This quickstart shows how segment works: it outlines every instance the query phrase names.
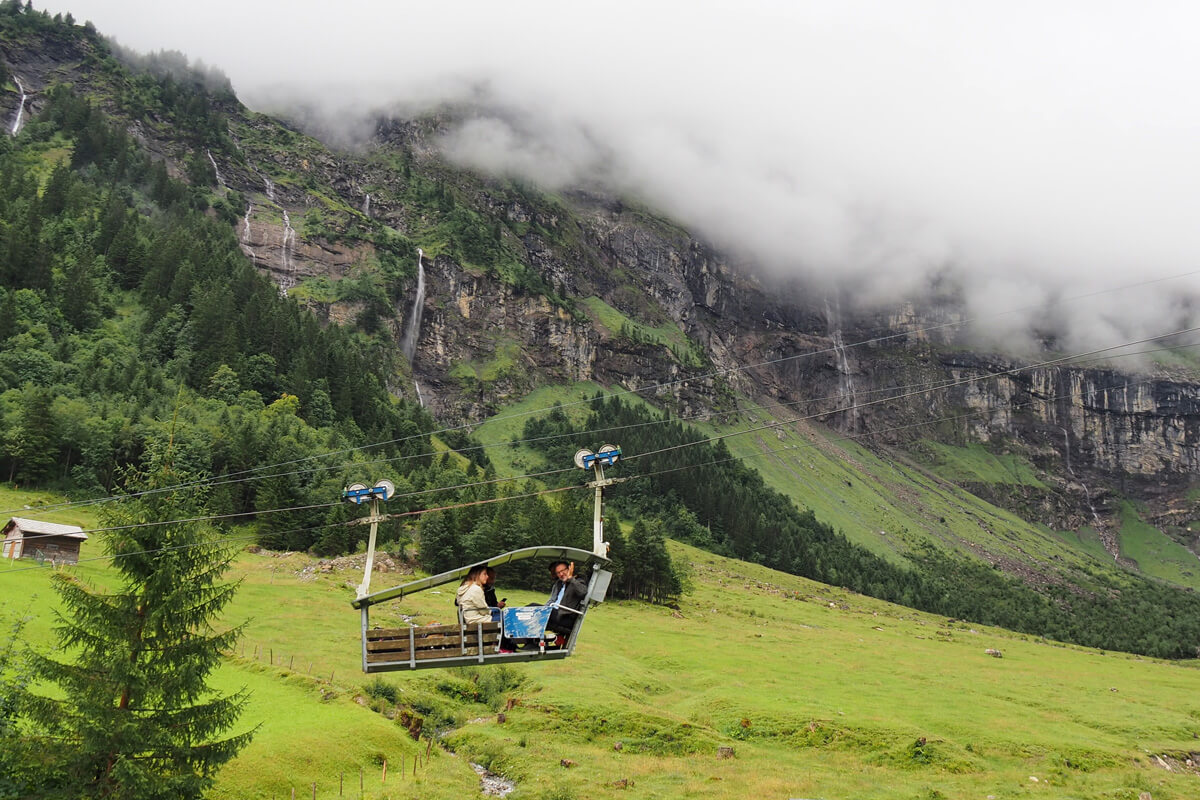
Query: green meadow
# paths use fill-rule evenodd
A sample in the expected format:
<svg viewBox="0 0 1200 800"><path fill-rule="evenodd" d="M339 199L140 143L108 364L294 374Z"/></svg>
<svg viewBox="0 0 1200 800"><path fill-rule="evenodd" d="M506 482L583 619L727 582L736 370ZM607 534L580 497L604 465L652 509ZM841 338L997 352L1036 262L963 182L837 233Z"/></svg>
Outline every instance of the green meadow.
<svg viewBox="0 0 1200 800"><path fill-rule="evenodd" d="M1200 663L1163 661L1072 646L933 616L671 542L672 555L687 571L688 590L676 609L631 602L604 603L592 612L573 659L541 665L366 675L360 673L359 616L348 604L362 575L297 553L241 553L230 576L241 584L226 623L245 624L245 636L212 681L219 692L251 691L239 730L256 729L253 743L219 774L213 798L454 798L483 796L475 764L511 781L515 800L623 797L936 798L978 797L1185 798L1200 796L1200 776L1188 761L1200 746ZM895 559L921 540L966 550L979 547L1077 563L1112 563L1094 531L1050 532L958 489L949 480L1020 486L1037 482L1026 465L973 448L939 448L923 465L887 458L808 423L775 424L791 418L787 411L755 411L701 426L762 473L764 480L865 546ZM555 467L528 446L512 446L530 413L561 401L568 415L582 419L595 384L542 389L475 430L500 474L522 474ZM0 560L0 585L8 615L26 616L26 643L43 651L53 647L54 597L45 567ZM1119 537L1123 558L1150 574L1188 586L1194 579L1183 552L1126 506ZM451 593L435 590L375 609L371 622L386 626L452 620ZM54 506L59 497L0 489L0 506L15 516ZM115 575L94 538L76 570L95 585L111 586ZM37 516L92 528L96 516L86 505ZM411 580L411 574L375 574L373 589ZM540 594L502 588L511 603L539 602Z"/></svg>
<svg viewBox="0 0 1200 800"><path fill-rule="evenodd" d="M369 678L359 671L358 614L348 603L362 575L346 568L323 571L318 562L299 554L243 553L232 575L242 583L228 623L247 621L245 638L213 680L225 693L245 686L252 694L238 729L257 728L254 742L220 774L212 797L223 798L360 797L379 798L461 798L482 796L475 763L514 782L511 798L946 798L975 797L1136 798L1148 791L1155 799L1200 797L1200 778L1186 760L1200 745L1200 663L1162 661L1080 648L936 617L672 543L673 556L688 567L690 588L677 609L628 602L605 603L590 614L574 658L541 665L392 674ZM2 562L0 576L7 609L31 617L24 636L32 647L51 648L55 597L48 587L49 570L22 562ZM426 623L451 618L451 594L427 592L381 608L372 621ZM88 560L75 569L97 584L110 583L112 571L104 560ZM412 579L409 575L375 574L373 589ZM501 589L512 603L538 601L539 594ZM97 555L91 542L83 558Z"/></svg>

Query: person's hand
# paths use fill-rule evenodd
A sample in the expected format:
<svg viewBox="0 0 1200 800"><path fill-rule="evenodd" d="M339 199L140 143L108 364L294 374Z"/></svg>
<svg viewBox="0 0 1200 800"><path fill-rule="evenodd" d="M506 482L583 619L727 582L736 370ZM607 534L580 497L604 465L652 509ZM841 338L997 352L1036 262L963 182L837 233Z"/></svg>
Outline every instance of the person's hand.
<svg viewBox="0 0 1200 800"><path fill-rule="evenodd" d="M575 575L575 566L574 562L570 562L568 566L568 571L567 580L572 579Z"/></svg>
<svg viewBox="0 0 1200 800"><path fill-rule="evenodd" d="M505 608L507 603L503 600L499 600L497 606L499 608Z"/></svg>

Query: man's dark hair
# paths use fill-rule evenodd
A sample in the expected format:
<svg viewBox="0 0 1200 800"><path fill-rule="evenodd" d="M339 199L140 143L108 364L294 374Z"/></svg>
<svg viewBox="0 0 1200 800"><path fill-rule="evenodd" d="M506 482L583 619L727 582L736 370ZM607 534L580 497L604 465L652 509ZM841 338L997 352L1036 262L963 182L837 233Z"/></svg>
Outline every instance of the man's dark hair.
<svg viewBox="0 0 1200 800"><path fill-rule="evenodd" d="M548 571L553 577L557 578L556 571L558 566L569 566L569 562L560 560L553 562L549 565Z"/></svg>

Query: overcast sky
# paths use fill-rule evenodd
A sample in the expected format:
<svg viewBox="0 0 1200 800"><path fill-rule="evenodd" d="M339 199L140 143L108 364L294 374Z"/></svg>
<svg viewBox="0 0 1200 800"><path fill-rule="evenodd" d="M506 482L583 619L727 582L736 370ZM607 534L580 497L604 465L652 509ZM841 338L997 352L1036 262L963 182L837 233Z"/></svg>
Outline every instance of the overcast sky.
<svg viewBox="0 0 1200 800"><path fill-rule="evenodd" d="M1069 296L1200 269L1200 47L1200 5L1184 2L971 2L967 0L663 2L369 2L365 0L203 0L35 0L35 7L70 12L136 50L176 49L226 73L245 102L266 111L274 100L298 91L343 113L400 102L423 103L482 90L511 113L472 122L446 145L472 165L534 177L549 187L599 175L619 189L640 195L721 245L733 258L783 272L848 279L871 297L921 289L930 274L951 270L963 280L979 313L1035 305L1059 291ZM1115 341L1189 322L1179 298L1200 286L1195 277L1076 302L1058 311L1079 343ZM1016 315L1010 324L1024 328L1029 315Z"/></svg>

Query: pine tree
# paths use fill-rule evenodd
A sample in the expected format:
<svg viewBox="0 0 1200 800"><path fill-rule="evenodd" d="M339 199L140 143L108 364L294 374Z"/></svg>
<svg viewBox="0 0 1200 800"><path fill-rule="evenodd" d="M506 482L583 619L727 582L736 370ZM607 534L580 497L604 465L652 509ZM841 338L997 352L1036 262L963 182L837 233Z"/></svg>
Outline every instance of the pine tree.
<svg viewBox="0 0 1200 800"><path fill-rule="evenodd" d="M443 512L436 512L422 516L419 532L420 552L420 559L423 567L433 573L444 571L469 562L463 561L462 544L456 537Z"/></svg>
<svg viewBox="0 0 1200 800"><path fill-rule="evenodd" d="M52 412L53 396L52 391L44 387L28 385L21 392L19 409L15 423L4 433L3 452L11 461L9 480L18 475L23 479L37 483L45 480L51 475L57 459L58 441L56 419Z"/></svg>
<svg viewBox="0 0 1200 800"><path fill-rule="evenodd" d="M106 515L106 526L124 526L107 534L105 548L122 580L114 593L101 592L68 571L54 575L54 587L64 603L57 625L59 644L77 656L64 662L37 655L34 666L37 674L57 685L59 697L31 696L28 713L49 757L60 762L46 774L58 774L62 784L46 791L51 796L132 800L200 798L218 769L248 743L252 732L222 737L235 725L247 698L244 691L223 697L207 687L208 677L240 634L240 627L218 632L214 627L219 614L233 596L237 585L220 581L232 558L199 523L167 521L195 515L199 508L193 497L163 489L180 482L179 475L161 469L154 480L139 483L150 492L125 501Z"/></svg>
<svg viewBox="0 0 1200 800"><path fill-rule="evenodd" d="M30 797L36 783L45 781L47 776L39 764L39 754L21 734L21 709L28 692L28 685L33 677L25 660L21 658L18 646L28 618L17 617L10 622L8 635L0 648L0 800L13 800Z"/></svg>

